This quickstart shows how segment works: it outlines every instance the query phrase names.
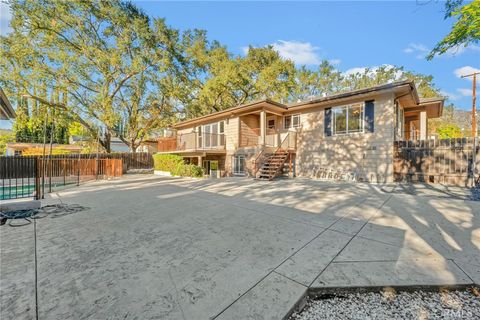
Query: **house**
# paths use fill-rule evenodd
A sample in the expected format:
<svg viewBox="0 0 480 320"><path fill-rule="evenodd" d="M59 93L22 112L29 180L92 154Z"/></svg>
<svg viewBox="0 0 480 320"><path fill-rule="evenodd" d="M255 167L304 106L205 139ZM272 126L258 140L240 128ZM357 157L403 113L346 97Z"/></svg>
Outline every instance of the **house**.
<svg viewBox="0 0 480 320"><path fill-rule="evenodd" d="M40 143L25 143L13 142L6 144L6 155L9 156L35 155L43 155L44 151L44 145ZM77 145L63 144L52 144L52 154L79 154L82 150L82 146ZM45 153L46 155L50 154L50 144L45 144Z"/></svg>
<svg viewBox="0 0 480 320"><path fill-rule="evenodd" d="M220 176L242 175L270 179L285 171L292 176L317 177L320 170L326 169L353 174L357 180L377 182L393 182L393 162L394 140L421 140L427 138L428 119L442 116L444 98L419 99L414 81L406 80L363 89L322 97L287 105L267 99L231 108L200 117L180 122L175 125L176 137L159 139L158 146L159 153L173 153L181 155L187 162L203 166L208 174Z"/></svg>
<svg viewBox="0 0 480 320"><path fill-rule="evenodd" d="M112 153L113 152L117 152L126 153L131 152L131 150L129 146L123 142L120 138L116 137L112 137L111 140L110 145ZM135 152L144 152L153 153L157 152L157 148L158 144L156 140L145 140L140 143L140 145L136 148Z"/></svg>
<svg viewBox="0 0 480 320"><path fill-rule="evenodd" d="M16 116L15 112L12 106L1 87L0 88L0 120L6 120L15 118Z"/></svg>

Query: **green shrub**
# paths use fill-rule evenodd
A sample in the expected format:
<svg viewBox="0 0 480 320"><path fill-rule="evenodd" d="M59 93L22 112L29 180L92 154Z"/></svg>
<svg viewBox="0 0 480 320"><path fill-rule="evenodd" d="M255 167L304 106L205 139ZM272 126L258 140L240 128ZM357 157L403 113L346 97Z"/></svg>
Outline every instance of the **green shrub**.
<svg viewBox="0 0 480 320"><path fill-rule="evenodd" d="M170 172L173 176L194 177L204 177L203 168L195 165L189 164L185 164L182 157L178 155L170 154L156 154L153 156L154 162L154 166L155 170L165 171Z"/></svg>
<svg viewBox="0 0 480 320"><path fill-rule="evenodd" d="M176 169L178 165L182 165L184 163L182 157L178 155L170 154L156 154L153 156L154 162L154 169L156 170L165 171L173 173Z"/></svg>

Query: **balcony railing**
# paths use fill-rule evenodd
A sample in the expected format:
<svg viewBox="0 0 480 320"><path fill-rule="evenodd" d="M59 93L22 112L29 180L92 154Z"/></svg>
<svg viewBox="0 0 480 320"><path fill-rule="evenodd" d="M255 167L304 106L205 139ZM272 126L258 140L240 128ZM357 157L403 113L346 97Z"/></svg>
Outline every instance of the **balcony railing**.
<svg viewBox="0 0 480 320"><path fill-rule="evenodd" d="M191 133L181 134L176 137L166 138L160 138L158 141L158 152L167 152L195 150L216 149L218 150L225 149L225 134L205 133L200 134L196 132Z"/></svg>

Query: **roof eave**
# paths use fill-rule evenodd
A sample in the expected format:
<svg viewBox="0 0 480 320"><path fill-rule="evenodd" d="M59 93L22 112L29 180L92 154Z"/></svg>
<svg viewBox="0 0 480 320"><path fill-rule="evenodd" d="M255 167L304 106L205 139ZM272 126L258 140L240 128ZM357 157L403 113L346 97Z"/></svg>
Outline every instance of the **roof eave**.
<svg viewBox="0 0 480 320"><path fill-rule="evenodd" d="M358 96L371 94L377 92L385 91L395 89L393 88L409 85L414 93L414 100L419 101L418 95L413 81L409 80L402 81L371 87L337 94L308 101L305 101L289 105L288 110L311 105L333 101Z"/></svg>
<svg viewBox="0 0 480 320"><path fill-rule="evenodd" d="M240 111L241 112L248 108L250 112L258 108L266 107L266 105L271 105L271 106L280 108L284 111L287 111L287 106L278 102L268 99L263 99L246 104L225 109L225 110L218 111L211 114L191 119L180 122L172 126L174 129L178 129L188 127L193 124L202 123L209 120L209 119L213 119L230 114L230 116L236 114Z"/></svg>

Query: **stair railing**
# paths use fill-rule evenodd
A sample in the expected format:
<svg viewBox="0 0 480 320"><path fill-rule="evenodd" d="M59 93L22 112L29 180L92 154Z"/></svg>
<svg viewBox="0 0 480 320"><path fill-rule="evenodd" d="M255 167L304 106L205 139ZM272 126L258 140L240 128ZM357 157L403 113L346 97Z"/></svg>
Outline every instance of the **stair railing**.
<svg viewBox="0 0 480 320"><path fill-rule="evenodd" d="M261 165L264 161L262 160L263 154L264 156L265 149L262 149L262 150L257 156L254 161L254 177L256 177L259 170L260 170L261 166L260 163ZM290 136L291 132L288 132L284 139L281 142L279 146L275 149L274 154L276 154L279 150L284 149L289 149L290 147ZM275 175L277 174L276 172Z"/></svg>
<svg viewBox="0 0 480 320"><path fill-rule="evenodd" d="M260 165L258 165L264 161L261 161L261 156L262 158L265 151L265 149L262 149L258 154L255 159L254 162L254 172L253 176L256 177L258 172L260 168Z"/></svg>

